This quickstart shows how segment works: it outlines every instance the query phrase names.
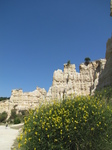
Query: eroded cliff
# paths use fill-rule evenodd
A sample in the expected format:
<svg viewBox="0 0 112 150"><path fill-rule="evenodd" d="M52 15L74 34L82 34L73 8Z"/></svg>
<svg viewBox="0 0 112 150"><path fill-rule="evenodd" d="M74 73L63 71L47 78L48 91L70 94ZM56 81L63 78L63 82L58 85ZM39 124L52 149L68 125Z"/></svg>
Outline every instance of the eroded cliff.
<svg viewBox="0 0 112 150"><path fill-rule="evenodd" d="M23 92L21 89L17 90L18 89L12 90L10 100L0 102L0 112L7 111L9 115L10 114L10 110L15 107L18 111L21 110L25 110L30 108L34 108L47 101L49 101L49 103L51 99L62 99L69 96L84 95L86 95L94 93L95 89L97 88L99 89L112 84L112 37L107 41L106 48L106 59L102 59L95 61L91 62L87 65L88 64L83 63L79 66L80 70L80 73L76 72L76 69L75 64L64 64L64 69L63 71L59 69L55 71L54 70L53 79L52 85L47 93L45 89L42 89L38 87L34 91L30 92Z"/></svg>

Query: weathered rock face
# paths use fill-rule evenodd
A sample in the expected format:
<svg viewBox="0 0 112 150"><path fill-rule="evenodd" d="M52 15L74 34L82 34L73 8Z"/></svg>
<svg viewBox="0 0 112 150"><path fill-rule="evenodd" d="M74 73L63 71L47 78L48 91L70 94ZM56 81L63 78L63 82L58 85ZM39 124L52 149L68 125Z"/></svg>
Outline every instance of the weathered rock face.
<svg viewBox="0 0 112 150"><path fill-rule="evenodd" d="M66 64L64 64L64 71L58 69L57 71L54 71L53 80L52 86L49 89L48 94L45 89L38 88L38 87L32 92L24 92L20 89L18 90L12 90L12 94L11 95L10 100L3 102L0 103L0 112L7 111L10 116L11 110L11 109L15 108L18 110L16 111L23 110L28 110L29 108L33 108L32 109L38 106L39 106L39 104L45 103L46 100L49 101L52 99L62 99L67 96L86 95L91 94L96 88L99 82L99 76L103 75L102 74L102 72L105 67L106 60L105 59L101 59L101 60L91 62L87 65L86 66L83 62L80 66L80 73L76 72L76 69L75 64L70 64L69 66Z"/></svg>
<svg viewBox="0 0 112 150"><path fill-rule="evenodd" d="M99 76L104 68L105 66L106 60L104 59L100 59L102 60L94 61L92 62L87 65L86 66L83 62L80 66L80 73L76 72L75 66L74 64L70 64L69 66L66 64L64 64L64 71L58 69L58 70L54 72L53 78L53 82L52 85L49 90L46 97L47 100L52 99L58 98L59 99L64 97L62 96L79 95L87 95L94 91L98 83Z"/></svg>
<svg viewBox="0 0 112 150"><path fill-rule="evenodd" d="M103 59L96 61L92 62L87 65L86 66L83 62L80 66L80 73L76 72L76 69L75 64L70 64L69 66L66 64L64 64L64 71L58 69L57 71L54 71L53 80L52 86L49 89L48 94L45 89L42 89L38 87L34 91L30 92L23 92L22 89L17 90L12 90L12 94L11 95L10 100L3 102L0 103L1 112L6 111L7 111L9 115L12 108L13 110L14 106L17 110L17 111L22 110L26 110L30 108L32 108L32 109L38 106L39 106L40 103L45 103L46 100L50 101L52 99L62 99L66 96L75 95L73 96L80 95L87 95L94 91L98 83L99 76L104 68L106 61L107 60Z"/></svg>
<svg viewBox="0 0 112 150"><path fill-rule="evenodd" d="M46 91L43 87L43 89L38 87L37 87L35 91L31 92L23 92L22 89L16 90L18 89L12 90L12 91L11 95L10 100L1 101L0 104L0 113L3 113L1 112L6 111L8 114L9 117L11 113L11 109L14 109L14 107L17 111L18 113L20 109L21 110L27 110L31 108L31 109L35 109L33 108L40 106L38 105L44 103L46 99L45 100L47 92Z"/></svg>
<svg viewBox="0 0 112 150"><path fill-rule="evenodd" d="M59 69L56 71L54 71L52 86L49 89L48 94L45 89L37 88L35 91L31 92L26 92L24 93L21 89L17 90L12 90L12 94L11 95L10 100L0 102L0 113L4 111L7 111L9 115L10 114L10 110L15 107L18 111L20 110L24 110L37 107L40 103L45 103L46 100L50 101L52 99L62 99L67 96L85 95L92 94L95 90L97 88L101 88L105 86L110 85L112 84L112 38L107 41L106 50L106 59L102 59L95 61L91 62L87 65L83 63L80 66L80 73L76 72L76 69L75 64L69 64L71 65L64 64L64 71L63 71Z"/></svg>
<svg viewBox="0 0 112 150"><path fill-rule="evenodd" d="M110 15L112 18L112 0L111 0L110 5Z"/></svg>
<svg viewBox="0 0 112 150"><path fill-rule="evenodd" d="M45 89L40 89L42 88L37 87L35 91L31 92L27 92L23 93L23 91L21 89L17 90L12 90L12 95L11 93L10 102L14 105L12 106L16 106L16 109L19 110L26 110L30 108L34 108L39 105L39 104L44 102L45 100L46 95L47 93Z"/></svg>
<svg viewBox="0 0 112 150"><path fill-rule="evenodd" d="M99 83L97 87L98 88L103 88L101 87L112 85L112 37L107 41L106 48L106 57L105 55L106 59L106 63L105 67L99 77Z"/></svg>
<svg viewBox="0 0 112 150"><path fill-rule="evenodd" d="M9 98L8 100L0 101L0 113L4 112L5 110L10 116L10 112L13 107L12 102L11 104Z"/></svg>

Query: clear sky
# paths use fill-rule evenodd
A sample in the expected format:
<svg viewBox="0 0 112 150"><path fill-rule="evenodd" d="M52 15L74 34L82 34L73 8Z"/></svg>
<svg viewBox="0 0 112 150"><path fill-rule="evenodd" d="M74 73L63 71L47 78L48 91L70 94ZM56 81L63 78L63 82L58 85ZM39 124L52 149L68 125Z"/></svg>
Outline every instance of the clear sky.
<svg viewBox="0 0 112 150"><path fill-rule="evenodd" d="M53 72L58 69L63 69L63 64L70 60L72 64L76 64L76 70L79 71L79 65L83 62L85 57L90 57L92 61L100 59L105 58L106 46L107 39L111 37L112 27L112 17L110 17L110 0L0 0L0 96L11 96L11 89L17 89L22 88L23 92L27 92L35 90L37 86L44 88L48 91L49 88L52 84Z"/></svg>

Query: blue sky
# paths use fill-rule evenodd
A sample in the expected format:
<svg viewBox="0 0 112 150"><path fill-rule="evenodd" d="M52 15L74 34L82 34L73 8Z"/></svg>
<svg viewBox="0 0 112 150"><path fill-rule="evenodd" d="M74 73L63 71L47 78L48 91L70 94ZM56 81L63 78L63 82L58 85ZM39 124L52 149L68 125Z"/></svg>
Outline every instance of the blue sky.
<svg viewBox="0 0 112 150"><path fill-rule="evenodd" d="M63 64L70 60L72 64L76 64L76 70L79 71L79 65L83 62L85 57L90 57L92 61L102 58L105 58L106 46L107 39L111 37L112 27L112 17L110 17L110 0L0 0L0 96L11 96L11 89L17 89L22 88L24 92L32 91L36 89L37 86L44 88L48 91L49 88L52 84L53 72L58 69L63 69Z"/></svg>

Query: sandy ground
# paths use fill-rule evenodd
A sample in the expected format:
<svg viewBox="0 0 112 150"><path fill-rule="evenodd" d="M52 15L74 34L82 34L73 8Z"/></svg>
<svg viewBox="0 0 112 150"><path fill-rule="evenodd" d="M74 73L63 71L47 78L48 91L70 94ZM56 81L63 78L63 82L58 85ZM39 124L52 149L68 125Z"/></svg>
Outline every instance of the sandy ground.
<svg viewBox="0 0 112 150"><path fill-rule="evenodd" d="M11 146L12 146L14 141L18 135L19 134L19 130L17 129L12 129L9 127L5 128L7 127L1 125L0 128L0 150L11 150Z"/></svg>

